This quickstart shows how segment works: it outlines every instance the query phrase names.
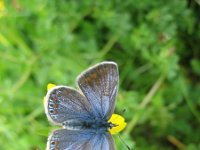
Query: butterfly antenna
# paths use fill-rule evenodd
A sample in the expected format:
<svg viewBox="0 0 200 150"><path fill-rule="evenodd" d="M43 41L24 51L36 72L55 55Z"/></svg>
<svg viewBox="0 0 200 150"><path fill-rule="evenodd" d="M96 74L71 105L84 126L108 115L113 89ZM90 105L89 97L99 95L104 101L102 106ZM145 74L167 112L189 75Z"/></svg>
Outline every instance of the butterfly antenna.
<svg viewBox="0 0 200 150"><path fill-rule="evenodd" d="M125 107L122 111L122 114L125 114L126 111Z"/></svg>
<svg viewBox="0 0 200 150"><path fill-rule="evenodd" d="M128 150L132 150L131 149L125 142L118 133L118 136L121 141L126 147ZM125 113L126 109L123 109L121 113L121 115ZM114 120L118 118L118 115L115 119L114 117ZM117 124L116 126L118 126Z"/></svg>
<svg viewBox="0 0 200 150"><path fill-rule="evenodd" d="M119 138L126 147L128 150L132 150L131 149L125 142L118 133L118 136Z"/></svg>

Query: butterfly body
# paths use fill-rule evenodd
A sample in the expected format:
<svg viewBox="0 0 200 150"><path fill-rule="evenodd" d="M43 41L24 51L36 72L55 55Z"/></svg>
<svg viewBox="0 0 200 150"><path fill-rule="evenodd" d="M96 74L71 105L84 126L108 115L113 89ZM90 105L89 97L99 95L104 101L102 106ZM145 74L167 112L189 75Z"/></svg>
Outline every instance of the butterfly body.
<svg viewBox="0 0 200 150"><path fill-rule="evenodd" d="M97 130L101 131L102 133L104 132L108 132L108 129L110 129L115 125L110 122L107 122L107 120L97 119L93 119L95 120L88 120L90 121L86 120L85 121L73 120L68 120L64 122L63 122L62 126L63 124L63 128L70 130L82 130L86 129Z"/></svg>

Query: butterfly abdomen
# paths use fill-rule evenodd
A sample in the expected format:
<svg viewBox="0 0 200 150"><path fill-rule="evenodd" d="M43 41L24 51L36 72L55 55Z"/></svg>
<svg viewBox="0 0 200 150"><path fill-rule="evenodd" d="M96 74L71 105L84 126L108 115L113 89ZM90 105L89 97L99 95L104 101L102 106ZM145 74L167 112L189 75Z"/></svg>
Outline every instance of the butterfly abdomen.
<svg viewBox="0 0 200 150"><path fill-rule="evenodd" d="M83 122L76 120L68 120L62 123L63 127L64 128L70 130L80 130L84 128L83 123Z"/></svg>

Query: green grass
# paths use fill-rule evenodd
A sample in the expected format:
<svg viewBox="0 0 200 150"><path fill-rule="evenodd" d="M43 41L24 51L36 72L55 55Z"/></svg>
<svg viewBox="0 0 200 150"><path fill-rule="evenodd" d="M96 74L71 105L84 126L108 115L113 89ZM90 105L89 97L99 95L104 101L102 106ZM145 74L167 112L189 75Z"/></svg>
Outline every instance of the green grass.
<svg viewBox="0 0 200 150"><path fill-rule="evenodd" d="M45 149L47 138L50 131L56 127L51 126L44 113L43 98L46 93L46 85L50 82L75 87L75 80L77 75L90 66L105 60L111 60L118 63L120 76L119 93L117 99L116 113L121 113L123 109L127 109L123 115L128 123L126 129L120 134L126 143L135 150L173 150L177 149L196 150L200 149L200 54L200 31L199 18L200 7L195 1L187 0L177 1L171 0L167 1L129 0L92 1L66 0L59 1L35 0L31 1L19 0L5 1L5 10L0 9L0 150L28 150ZM126 149L118 137L114 136L117 149Z"/></svg>

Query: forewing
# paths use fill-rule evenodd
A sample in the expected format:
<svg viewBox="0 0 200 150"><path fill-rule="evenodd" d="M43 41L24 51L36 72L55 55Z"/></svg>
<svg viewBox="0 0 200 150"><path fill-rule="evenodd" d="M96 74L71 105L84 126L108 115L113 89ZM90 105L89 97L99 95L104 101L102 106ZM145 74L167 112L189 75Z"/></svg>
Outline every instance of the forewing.
<svg viewBox="0 0 200 150"><path fill-rule="evenodd" d="M91 109L89 103L85 97L76 90L68 87L66 86L57 86L48 91L48 92L46 96L45 107L45 111L47 116L49 120L55 124L60 124L60 125L65 121L71 119L81 120L85 120L92 117L89 116L91 115L90 113Z"/></svg>
<svg viewBox="0 0 200 150"><path fill-rule="evenodd" d="M84 95L85 95L89 102L92 107L92 111L97 117L109 119L112 114L114 110L115 105L115 101L118 88L118 82L119 78L117 64L113 62L103 62L95 66L90 68L81 74L77 79L78 84Z"/></svg>
<svg viewBox="0 0 200 150"><path fill-rule="evenodd" d="M47 144L47 150L115 150L113 140L110 134L111 133L106 132L105 134L98 134L93 130L74 130L61 129L51 132L53 133L49 136Z"/></svg>

